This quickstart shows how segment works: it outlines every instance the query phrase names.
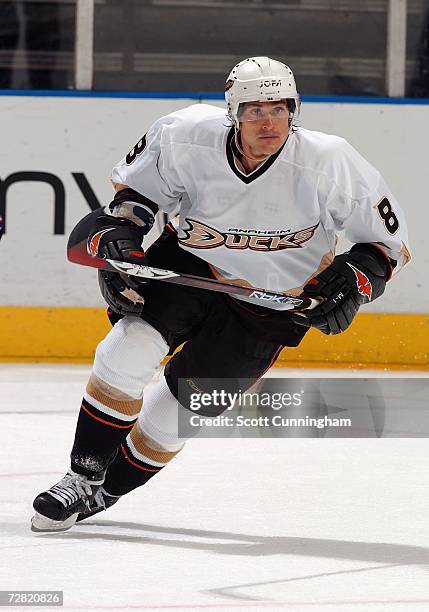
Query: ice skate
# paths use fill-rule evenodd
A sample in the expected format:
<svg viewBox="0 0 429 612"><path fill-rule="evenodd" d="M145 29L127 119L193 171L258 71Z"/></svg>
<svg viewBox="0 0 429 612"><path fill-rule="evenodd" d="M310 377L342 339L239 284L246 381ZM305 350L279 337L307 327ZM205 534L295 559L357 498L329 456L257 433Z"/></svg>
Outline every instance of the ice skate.
<svg viewBox="0 0 429 612"><path fill-rule="evenodd" d="M75 522L79 522L88 518L111 507L113 505L119 500L121 496L115 496L108 494L102 486L97 492L94 497L90 505L90 507L79 513Z"/></svg>
<svg viewBox="0 0 429 612"><path fill-rule="evenodd" d="M41 493L34 500L33 507L36 512L31 521L31 530L35 532L52 532L69 530L75 523L79 514L89 510L92 502L104 481L104 472L94 474L92 478L70 471L56 484L48 490Z"/></svg>

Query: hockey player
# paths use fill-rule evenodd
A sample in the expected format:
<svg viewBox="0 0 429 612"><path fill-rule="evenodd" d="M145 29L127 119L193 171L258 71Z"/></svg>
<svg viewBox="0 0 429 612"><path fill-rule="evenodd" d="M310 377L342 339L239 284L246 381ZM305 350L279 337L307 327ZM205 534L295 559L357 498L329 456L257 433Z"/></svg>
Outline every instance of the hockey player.
<svg viewBox="0 0 429 612"><path fill-rule="evenodd" d="M244 60L234 67L226 82L227 115L221 108L197 104L160 118L111 172L116 193L111 204L97 215L87 237L91 254L129 261L320 299L320 304L305 313L313 326L328 335L346 331L361 306L382 296L388 279L408 261L407 232L403 213L378 171L341 138L296 127L293 122L301 104L291 69L282 63L262 56ZM193 391L210 391L211 380L225 378L228 386L237 389L242 378L254 382L275 361L282 347L297 347L307 330L294 323L279 303L262 307L218 293L156 282L142 285L123 275L99 272L100 290L110 307L114 327L97 347L93 370L82 400L68 474L58 483L34 499L33 531L61 531L105 508L161 471L185 444L177 432L178 413L189 409L187 398ZM170 213L180 205L178 229L170 224L145 254L141 245L158 209ZM170 360L159 380L146 389L142 408L143 393L163 358L183 341L186 345ZM354 245L345 253L335 254L338 233L343 232ZM217 416L224 409L213 406L198 412L207 417Z"/></svg>

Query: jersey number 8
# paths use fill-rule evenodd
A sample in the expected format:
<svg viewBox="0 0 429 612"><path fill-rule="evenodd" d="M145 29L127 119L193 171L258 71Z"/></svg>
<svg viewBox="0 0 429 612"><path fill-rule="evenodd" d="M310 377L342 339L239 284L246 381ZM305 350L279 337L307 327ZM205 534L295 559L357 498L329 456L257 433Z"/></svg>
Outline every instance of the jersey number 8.
<svg viewBox="0 0 429 612"><path fill-rule="evenodd" d="M393 210L389 201L386 197L377 205L377 209L383 221L387 231L392 235L398 230L399 226L399 222Z"/></svg>
<svg viewBox="0 0 429 612"><path fill-rule="evenodd" d="M125 159L126 159L127 166L128 165L132 164L139 154L141 154L144 150L146 146L146 136L144 135L141 139L133 148L127 155Z"/></svg>

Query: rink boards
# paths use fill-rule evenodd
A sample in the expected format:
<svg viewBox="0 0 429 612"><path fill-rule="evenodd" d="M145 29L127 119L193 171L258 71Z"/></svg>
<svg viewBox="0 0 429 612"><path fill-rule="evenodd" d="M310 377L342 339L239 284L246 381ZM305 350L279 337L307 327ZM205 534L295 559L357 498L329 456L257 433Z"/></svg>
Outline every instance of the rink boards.
<svg viewBox="0 0 429 612"><path fill-rule="evenodd" d="M412 314L361 313L347 332L338 336L325 336L315 330L310 330L298 348L283 349L275 365L281 366L377 368L412 370L429 370L427 333L429 316ZM10 307L0 309L1 361L32 361L86 363L92 362L95 347L111 327L103 308L74 308Z"/></svg>
<svg viewBox="0 0 429 612"><path fill-rule="evenodd" d="M0 96L3 142L0 170L0 210L6 218L7 232L0 244L3 264L0 279L0 360L90 361L96 345L108 328L94 270L81 268L66 262L65 249L67 237L75 223L93 208L111 200L111 188L108 178L112 165L131 148L158 116L199 101L195 99L141 99L96 97ZM368 307L346 334L331 339L311 331L300 348L283 352L281 358L291 363L335 365L339 364L383 367L390 364L407 368L429 368L429 283L426 271L428 261L426 231L429 221L429 211L426 205L426 163L425 144L429 137L429 107L425 105L340 103L332 102L304 102L300 124L308 128L344 136L382 172L407 214L414 260L405 271L391 282L383 298ZM220 106L221 100L199 100Z"/></svg>

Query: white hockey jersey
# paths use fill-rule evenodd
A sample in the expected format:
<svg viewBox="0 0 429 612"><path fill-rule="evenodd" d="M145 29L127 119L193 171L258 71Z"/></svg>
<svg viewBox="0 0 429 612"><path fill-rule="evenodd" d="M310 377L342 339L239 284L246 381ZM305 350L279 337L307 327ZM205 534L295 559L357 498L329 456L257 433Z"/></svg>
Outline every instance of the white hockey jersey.
<svg viewBox="0 0 429 612"><path fill-rule="evenodd" d="M180 203L179 224L179 243L182 248L209 262L217 278L280 292L299 294L308 280L324 269L333 260L338 234L343 231L352 243L374 242L391 258L397 262L396 272L409 260L407 230L403 212L378 171L342 138L300 128L292 129L282 149L249 174L245 174L238 160L233 130L223 110L209 105L197 104L160 118L130 153L119 162L112 171L112 180L130 187L158 204L161 210L172 213ZM282 308L280 304L266 303L267 307Z"/></svg>

